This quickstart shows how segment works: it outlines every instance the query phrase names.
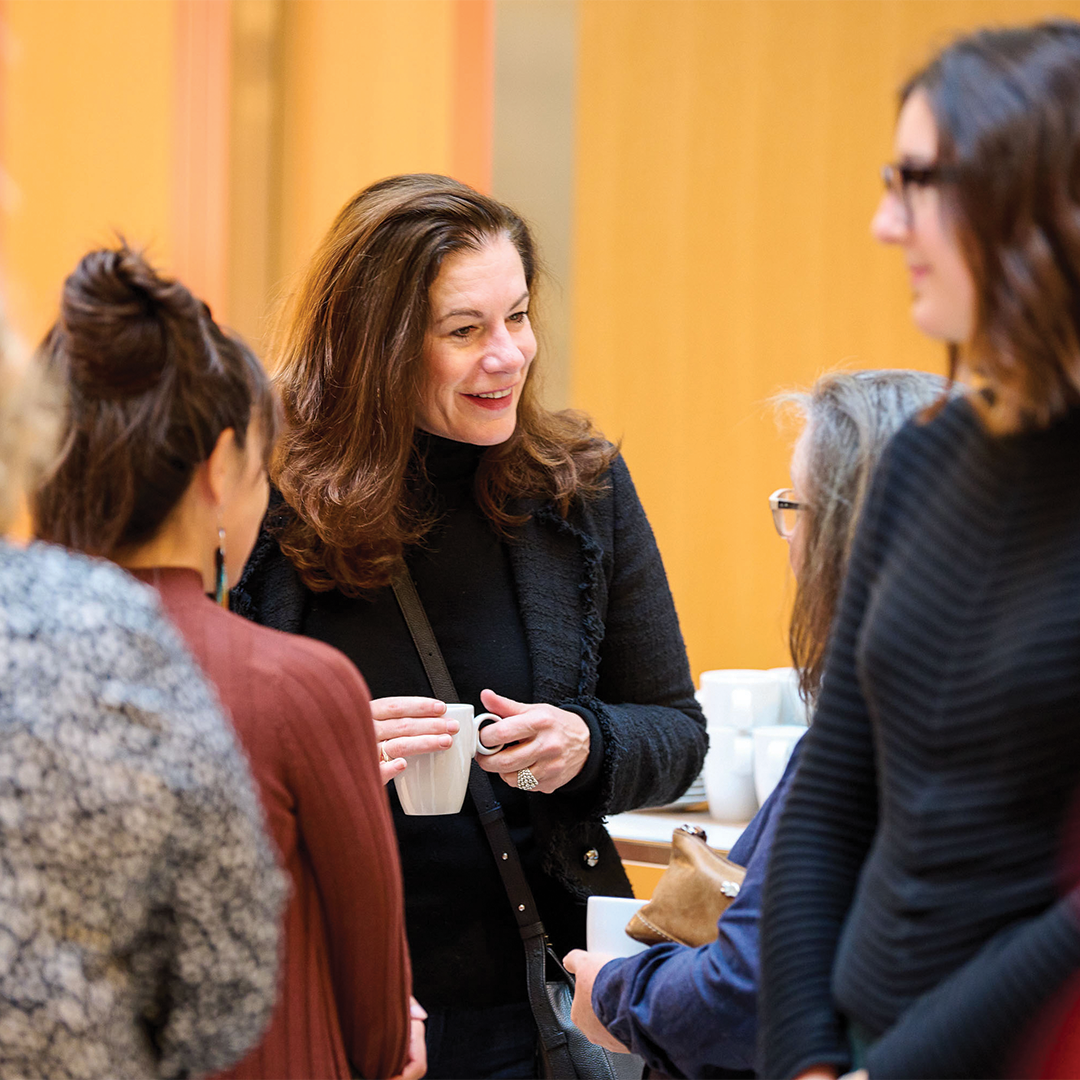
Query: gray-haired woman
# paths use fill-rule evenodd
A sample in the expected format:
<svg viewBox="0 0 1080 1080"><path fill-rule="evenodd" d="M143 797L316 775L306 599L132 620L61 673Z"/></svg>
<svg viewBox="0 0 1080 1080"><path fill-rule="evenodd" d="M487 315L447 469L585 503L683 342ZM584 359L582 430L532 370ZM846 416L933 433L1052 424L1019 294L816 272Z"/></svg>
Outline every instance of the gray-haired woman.
<svg viewBox="0 0 1080 1080"><path fill-rule="evenodd" d="M785 804L800 752L797 745L782 779L731 851L731 858L748 870L738 896L719 921L717 941L701 948L672 944L659 944L634 957L614 960L603 954L575 951L565 961L577 977L573 1019L592 1040L614 1050L632 1049L663 1075L696 1077L752 1075L756 1057L759 932L762 889L776 827ZM789 542L791 563L798 583L790 635L791 650L804 697L812 703L820 687L823 656L856 523L871 474L887 442L909 417L942 396L948 384L938 376L912 371L837 372L822 377L809 393L782 395L778 401L794 404L806 420L791 461L792 487L776 493L772 500L777 530Z"/></svg>

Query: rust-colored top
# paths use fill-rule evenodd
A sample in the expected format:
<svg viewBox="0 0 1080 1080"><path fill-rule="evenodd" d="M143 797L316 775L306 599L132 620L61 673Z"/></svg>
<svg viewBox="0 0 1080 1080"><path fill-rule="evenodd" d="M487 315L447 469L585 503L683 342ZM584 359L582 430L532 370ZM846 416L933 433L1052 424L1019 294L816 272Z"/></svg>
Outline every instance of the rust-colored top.
<svg viewBox="0 0 1080 1080"><path fill-rule="evenodd" d="M323 643L259 626L218 607L203 594L200 575L191 569L140 570L135 575L158 590L167 612L215 686L251 761L272 836L293 884L286 913L278 1004L262 1044L223 1076L234 1078L349 1078L349 1062L363 1078L389 1077L402 1071L407 1051L411 977L405 933L400 868L388 801L380 782L367 687L354 666L341 654Z"/></svg>

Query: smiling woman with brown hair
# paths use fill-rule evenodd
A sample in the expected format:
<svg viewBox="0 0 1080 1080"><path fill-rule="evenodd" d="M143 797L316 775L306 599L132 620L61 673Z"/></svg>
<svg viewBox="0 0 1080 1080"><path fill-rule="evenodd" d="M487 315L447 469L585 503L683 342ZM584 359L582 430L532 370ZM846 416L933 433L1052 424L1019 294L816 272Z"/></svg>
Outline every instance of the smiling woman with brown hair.
<svg viewBox="0 0 1080 1080"><path fill-rule="evenodd" d="M419 542L433 526L433 508L417 505L408 493L418 402L429 414L425 432L490 448L477 475L476 497L486 517L506 533L529 518L519 500L533 498L548 501L564 517L572 501L595 494L615 450L592 432L586 417L570 412L552 413L541 406L536 380L526 378L537 347L531 331L530 292L538 285L538 259L529 229L511 210L445 178L420 175L397 177L366 189L344 207L317 251L290 305L277 348L278 382L288 419L275 456L274 481L288 505L296 510L278 532L281 547L310 589L334 588L350 596L391 583L404 549ZM471 377L477 384L469 402L456 402L454 386L442 406L418 360L429 338L447 355L461 354L478 313L457 293L441 297L444 326L431 326L432 288L445 258L484 248L490 238L505 238L492 265L471 269L476 276L515 281L516 295L498 299L508 310L508 340L520 340L520 356L509 369ZM489 383L502 397L481 399Z"/></svg>
<svg viewBox="0 0 1080 1080"><path fill-rule="evenodd" d="M445 720L390 584L409 570L462 701L502 717L483 732L484 743L505 748L480 760L481 768L502 778L493 785L546 929L562 952L583 942L585 899L592 892L629 895L629 884L602 820L607 813L672 801L700 771L706 739L662 562L624 462L579 413L551 413L539 404L533 371L538 351L531 310L538 284L536 253L526 224L507 207L445 176L392 177L360 192L344 207L317 251L295 299L277 352L287 427L271 470L282 495L237 591L237 610L267 624L332 643L353 659L373 690L372 712L388 779L412 756L449 746L457 722ZM429 1076L536 1076L537 1028L529 1007L523 940L474 802L454 816L407 816L390 789L401 856L416 995L428 1012Z"/></svg>

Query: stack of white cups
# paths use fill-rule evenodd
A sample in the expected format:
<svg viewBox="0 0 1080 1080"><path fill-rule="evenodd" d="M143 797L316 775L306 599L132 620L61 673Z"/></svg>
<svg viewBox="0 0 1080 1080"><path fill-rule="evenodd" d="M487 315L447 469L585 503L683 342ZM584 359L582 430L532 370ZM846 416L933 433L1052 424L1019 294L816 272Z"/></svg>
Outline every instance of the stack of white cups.
<svg viewBox="0 0 1080 1080"><path fill-rule="evenodd" d="M806 710L798 694L796 673L790 668L766 669L728 669L702 672L700 695L711 741L703 772L711 816L723 821L748 822L782 776L796 742L806 730Z"/></svg>

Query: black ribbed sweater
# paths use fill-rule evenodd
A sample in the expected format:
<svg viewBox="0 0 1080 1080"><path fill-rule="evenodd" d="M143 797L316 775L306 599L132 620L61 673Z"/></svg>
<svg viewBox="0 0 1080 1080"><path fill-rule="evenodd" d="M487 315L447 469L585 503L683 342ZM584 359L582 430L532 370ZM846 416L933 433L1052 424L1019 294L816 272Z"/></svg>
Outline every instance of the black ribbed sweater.
<svg viewBox="0 0 1080 1080"><path fill-rule="evenodd" d="M1027 1024L1080 962L1080 911L1061 878L1061 848L1080 769L1080 409L1043 432L996 438L985 433L968 402L958 400L928 425L911 424L898 435L886 454L863 515L830 647L822 696L774 848L763 909L762 1074L786 1078L815 1063L849 1064L842 1019L846 1015L877 1039L867 1058L871 1077L991 1076L1006 1073Z"/></svg>

